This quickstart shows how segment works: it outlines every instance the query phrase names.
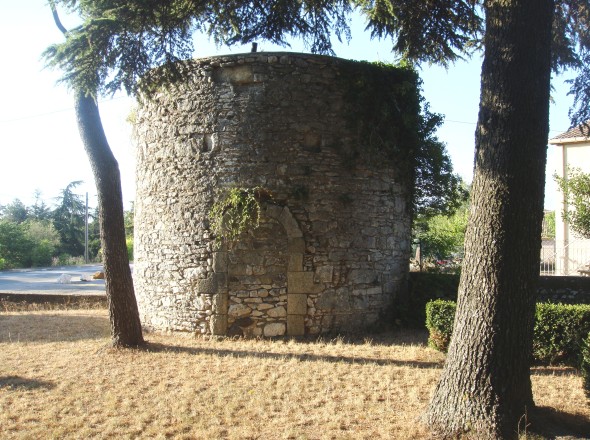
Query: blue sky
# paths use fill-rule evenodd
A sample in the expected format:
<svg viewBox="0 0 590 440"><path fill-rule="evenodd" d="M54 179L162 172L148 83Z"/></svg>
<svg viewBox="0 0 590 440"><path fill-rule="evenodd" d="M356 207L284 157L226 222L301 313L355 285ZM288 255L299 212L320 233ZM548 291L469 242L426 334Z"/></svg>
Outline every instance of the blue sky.
<svg viewBox="0 0 590 440"><path fill-rule="evenodd" d="M49 201L71 181L82 180L86 183L79 187L79 193L89 192L91 206L96 204L92 174L78 134L73 107L73 95L62 85L55 85L60 73L44 69L40 55L49 44L61 41L63 37L54 25L50 11L43 0L29 0L25 2L4 2L0 16L0 39L5 42L2 53L4 61L0 74L0 148L2 153L0 163L0 204L7 204L17 197L27 204L32 203L34 190L41 190L43 199ZM478 109L481 59L477 57L470 60L458 63L446 70L437 66L422 66L420 73L423 80L424 95L433 111L445 115L445 122L438 132L438 137L446 143L456 171L469 183L472 178L474 143L474 133ZM124 198L127 205L135 198L134 175L134 149L131 138L131 128L125 120L135 101L122 94L101 99L99 106L108 139L121 168ZM371 40L361 19L353 21L352 38L349 44L335 44L336 55L343 58L372 61L395 62L395 55L391 53L391 42ZM569 128L568 111L572 101L563 77L554 78L550 122L550 135L555 136ZM197 37L195 57L247 51L250 48L217 48L204 37ZM546 199L546 207L552 209L557 207L552 179L554 147L549 147ZM302 44L295 42L291 48L278 48L264 42L259 42L259 51L287 50L306 51ZM65 17L63 24L71 26L74 22Z"/></svg>

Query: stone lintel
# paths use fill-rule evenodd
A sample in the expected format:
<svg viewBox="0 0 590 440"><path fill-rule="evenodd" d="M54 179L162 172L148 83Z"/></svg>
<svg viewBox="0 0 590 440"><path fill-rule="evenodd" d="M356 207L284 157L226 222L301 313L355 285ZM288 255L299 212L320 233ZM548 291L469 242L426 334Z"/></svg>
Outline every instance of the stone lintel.
<svg viewBox="0 0 590 440"><path fill-rule="evenodd" d="M301 336L305 334L305 317L302 315L287 315L287 335L294 336Z"/></svg>
<svg viewBox="0 0 590 440"><path fill-rule="evenodd" d="M299 294L289 293L287 301L287 311L288 315L307 315L307 294Z"/></svg>

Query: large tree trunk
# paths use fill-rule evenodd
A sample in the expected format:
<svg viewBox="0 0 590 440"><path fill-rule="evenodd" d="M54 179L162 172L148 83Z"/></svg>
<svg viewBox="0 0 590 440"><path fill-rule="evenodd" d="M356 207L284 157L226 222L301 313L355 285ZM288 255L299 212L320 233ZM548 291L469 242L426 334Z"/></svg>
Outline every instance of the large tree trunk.
<svg viewBox="0 0 590 440"><path fill-rule="evenodd" d="M79 130L93 171L98 194L100 232L104 267L107 299L111 326L112 342L114 346L136 346L144 343L126 247L120 173L118 164L107 142L97 105L93 97L77 93L75 106Z"/></svg>
<svg viewBox="0 0 590 440"><path fill-rule="evenodd" d="M469 431L474 438L516 438L519 427L524 428L526 413L534 408L530 378L530 366L536 285L538 279L544 192L550 80L550 56L551 28L554 6L553 0L489 0L484 3L486 18L485 51L482 72L480 109L476 134L475 174L472 189L470 218L465 240L465 257L462 271L453 335L442 376L433 396L426 417L433 431L443 436L452 436Z"/></svg>

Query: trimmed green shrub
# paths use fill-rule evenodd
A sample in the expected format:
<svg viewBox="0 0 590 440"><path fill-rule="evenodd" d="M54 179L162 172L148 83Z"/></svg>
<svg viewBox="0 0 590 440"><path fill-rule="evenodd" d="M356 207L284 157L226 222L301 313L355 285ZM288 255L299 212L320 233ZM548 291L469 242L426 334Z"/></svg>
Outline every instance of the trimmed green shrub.
<svg viewBox="0 0 590 440"><path fill-rule="evenodd" d="M429 337L428 342L429 346L438 350L446 352L452 333L456 307L456 302L445 300L439 300L430 301L426 305L426 326L429 331Z"/></svg>
<svg viewBox="0 0 590 440"><path fill-rule="evenodd" d="M590 399L590 333L589 333L582 345L581 354L581 360L580 369L582 373L583 379L583 385L585 392L586 396Z"/></svg>
<svg viewBox="0 0 590 440"><path fill-rule="evenodd" d="M590 305L579 305L539 303L536 309L533 343L533 356L536 361L543 363L562 363L576 366L580 365L584 340L590 331ZM456 305L453 301L434 300L426 304L426 326L429 331L429 345L437 350L446 351L452 334Z"/></svg>
<svg viewBox="0 0 590 440"><path fill-rule="evenodd" d="M533 354L536 360L545 363L563 363L578 366L580 361L582 343L590 331L590 305L579 305L539 303L536 310L533 344Z"/></svg>

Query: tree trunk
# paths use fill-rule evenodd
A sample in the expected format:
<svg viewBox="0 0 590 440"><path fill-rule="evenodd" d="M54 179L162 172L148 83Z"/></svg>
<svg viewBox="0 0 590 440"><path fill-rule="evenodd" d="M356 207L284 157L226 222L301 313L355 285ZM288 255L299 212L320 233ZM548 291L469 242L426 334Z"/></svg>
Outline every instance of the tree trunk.
<svg viewBox="0 0 590 440"><path fill-rule="evenodd" d="M519 427L524 430L526 413L534 408L530 378L530 366L536 285L538 280L544 193L550 81L550 46L554 0L490 0L484 2L486 17L485 51L482 71L480 109L476 134L475 174L472 188L470 218L465 240L465 257L461 277L453 335L444 369L426 415L427 421L435 433L444 437L452 437L465 432L477 439L517 438Z"/></svg>
<svg viewBox="0 0 590 440"><path fill-rule="evenodd" d="M143 343L142 331L126 247L120 174L117 162L107 142L97 105L93 97L85 96L81 93L76 93L75 106L79 130L93 171L98 194L100 232L104 267L107 299L109 311L113 346L137 346Z"/></svg>

